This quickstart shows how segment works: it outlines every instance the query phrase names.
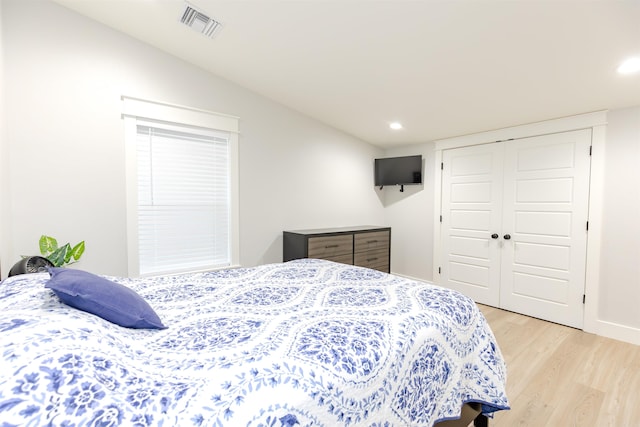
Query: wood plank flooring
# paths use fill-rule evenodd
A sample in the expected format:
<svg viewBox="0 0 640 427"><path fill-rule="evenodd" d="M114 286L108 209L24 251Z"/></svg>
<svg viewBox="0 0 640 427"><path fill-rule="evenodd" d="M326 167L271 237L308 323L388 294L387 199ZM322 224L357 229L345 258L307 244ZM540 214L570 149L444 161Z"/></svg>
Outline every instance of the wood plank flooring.
<svg viewBox="0 0 640 427"><path fill-rule="evenodd" d="M586 333L582 331L479 304L494 333L507 364L507 391L512 410L497 412L489 423L490 427L510 427L521 426L544 427L636 427L640 426L640 347L630 344Z"/></svg>

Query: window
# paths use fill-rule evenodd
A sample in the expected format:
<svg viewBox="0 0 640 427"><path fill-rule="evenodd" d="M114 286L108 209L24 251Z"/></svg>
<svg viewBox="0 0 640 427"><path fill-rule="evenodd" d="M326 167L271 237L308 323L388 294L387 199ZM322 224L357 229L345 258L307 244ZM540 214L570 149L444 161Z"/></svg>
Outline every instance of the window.
<svg viewBox="0 0 640 427"><path fill-rule="evenodd" d="M206 112L127 98L123 98L125 102L125 125L127 138L127 163L129 258L129 274L133 276L213 269L237 264L237 136L237 132L230 130L226 119L221 122L217 118L228 119L228 117Z"/></svg>

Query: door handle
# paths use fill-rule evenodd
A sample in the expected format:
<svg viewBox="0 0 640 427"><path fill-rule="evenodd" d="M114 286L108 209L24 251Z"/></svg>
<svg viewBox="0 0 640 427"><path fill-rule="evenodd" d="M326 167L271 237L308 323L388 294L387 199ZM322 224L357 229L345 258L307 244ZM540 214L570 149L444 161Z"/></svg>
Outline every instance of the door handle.
<svg viewBox="0 0 640 427"><path fill-rule="evenodd" d="M498 239L499 237L500 236L496 233L495 233L491 235L491 238L494 239Z"/></svg>
<svg viewBox="0 0 640 427"><path fill-rule="evenodd" d="M510 240L511 238L510 234L506 234L502 237L506 240Z"/></svg>

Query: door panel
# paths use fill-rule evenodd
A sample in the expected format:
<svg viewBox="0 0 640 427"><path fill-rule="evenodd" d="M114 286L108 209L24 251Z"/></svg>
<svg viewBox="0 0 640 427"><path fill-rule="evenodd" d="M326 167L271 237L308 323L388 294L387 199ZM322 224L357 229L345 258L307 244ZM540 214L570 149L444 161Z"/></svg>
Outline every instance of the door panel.
<svg viewBox="0 0 640 427"><path fill-rule="evenodd" d="M476 182L472 183L451 183L451 201L454 203L487 203L491 201L492 186L492 182Z"/></svg>
<svg viewBox="0 0 640 427"><path fill-rule="evenodd" d="M502 165L503 149L497 144L483 145L443 151L444 164L442 185L443 209L442 231L445 237L442 242L443 260L440 277L443 285L457 290L484 304L499 306L500 254L499 242L491 238L491 234L500 232L502 193Z"/></svg>
<svg viewBox="0 0 640 427"><path fill-rule="evenodd" d="M564 168L571 168L574 166L575 148L572 144L562 144L558 145L552 142L551 144L544 143L539 145L520 149L517 158L517 170L522 171L530 171L553 170ZM528 140L537 138L526 138ZM546 136L538 138L548 138Z"/></svg>
<svg viewBox="0 0 640 427"><path fill-rule="evenodd" d="M514 274L513 291L514 295L519 295L525 297L533 297L545 302L552 303L563 304L567 299L569 292L569 284L567 280L544 277L537 275L524 274L520 272Z"/></svg>
<svg viewBox="0 0 640 427"><path fill-rule="evenodd" d="M560 179L533 179L521 180L517 182L516 194L518 203L541 203L540 196L544 194L544 202L549 203L570 203L572 197L574 185L573 180L569 178L564 178Z"/></svg>
<svg viewBox="0 0 640 427"><path fill-rule="evenodd" d="M505 240L502 256L502 266L500 302L502 308L530 315L581 329L583 317L582 295L584 291L588 205L590 157L588 152L592 133L588 130L577 131L511 141L505 144L504 194L503 209L503 232L511 235L511 240Z"/></svg>
<svg viewBox="0 0 640 427"><path fill-rule="evenodd" d="M571 233L571 222L572 216L570 212L552 212L530 211L520 211L514 213L514 220L515 224L513 227L514 231L523 235L528 235L532 237L538 235L549 237L569 237Z"/></svg>
<svg viewBox="0 0 640 427"><path fill-rule="evenodd" d="M491 211L475 210L464 210L460 209L458 210L452 210L450 218L451 223L450 224L451 228L460 231L479 231L488 232L491 227Z"/></svg>
<svg viewBox="0 0 640 427"><path fill-rule="evenodd" d="M570 248L566 246L556 246L548 244L535 244L531 243L517 242L515 252L515 263L521 266L539 267L557 270L568 271L570 267Z"/></svg>
<svg viewBox="0 0 640 427"><path fill-rule="evenodd" d="M474 287L479 288L478 291L481 292L489 287L490 275L488 266L477 263L467 263L452 261L449 263L450 275L450 281L458 286L463 286L468 287L467 291Z"/></svg>
<svg viewBox="0 0 640 427"><path fill-rule="evenodd" d="M471 258L476 258L482 260L487 260L490 255L488 246L486 243L486 239L469 237L454 236L451 239L450 251L452 255Z"/></svg>

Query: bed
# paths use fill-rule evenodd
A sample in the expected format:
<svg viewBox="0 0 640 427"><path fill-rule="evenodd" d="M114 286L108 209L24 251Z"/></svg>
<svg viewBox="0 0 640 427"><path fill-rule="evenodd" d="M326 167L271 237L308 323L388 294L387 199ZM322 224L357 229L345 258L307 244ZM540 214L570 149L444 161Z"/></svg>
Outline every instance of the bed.
<svg viewBox="0 0 640 427"><path fill-rule="evenodd" d="M48 272L10 277L0 284L0 426L270 426L364 426L368 427L433 426L436 422L458 419L463 405L475 405L485 418L510 406L505 392L506 368L492 332L474 302L454 291L369 269L320 260L304 259L282 263L193 274L138 279L106 277L109 281L135 291L156 312L166 329L126 328L65 304L45 285L50 280Z"/></svg>

